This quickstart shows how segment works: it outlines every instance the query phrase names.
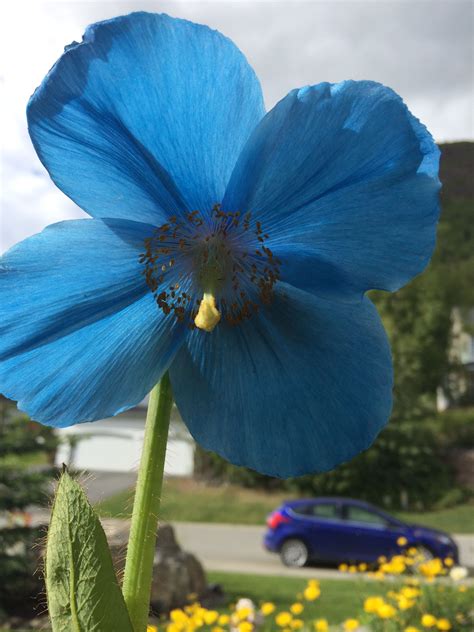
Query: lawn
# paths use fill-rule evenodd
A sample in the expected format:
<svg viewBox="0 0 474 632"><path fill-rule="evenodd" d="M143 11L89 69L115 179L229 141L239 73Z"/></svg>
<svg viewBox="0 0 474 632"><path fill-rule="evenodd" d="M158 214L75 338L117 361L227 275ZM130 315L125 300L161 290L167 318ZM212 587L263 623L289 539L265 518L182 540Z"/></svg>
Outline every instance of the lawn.
<svg viewBox="0 0 474 632"><path fill-rule="evenodd" d="M431 527L454 533L474 533L474 503L467 503L450 508L435 511L420 513L399 512L395 514L401 519L410 522L419 523Z"/></svg>
<svg viewBox="0 0 474 632"><path fill-rule="evenodd" d="M274 577L268 576L219 572L207 572L209 583L218 583L222 586L231 603L235 603L240 597L248 597L257 605L265 601L272 601L279 608L287 609L297 598L307 585L307 579ZM305 608L308 618L327 618L330 623L337 624L346 618L353 617L361 611L364 598L370 595L380 595L386 593L388 584L380 582L366 581L361 578L357 580L320 580L321 596L316 602L308 603Z"/></svg>
<svg viewBox="0 0 474 632"><path fill-rule="evenodd" d="M211 487L191 480L169 479L165 483L163 493L161 515L162 520L226 523L259 525L263 524L268 513L277 507L289 495L280 493L268 493L231 486ZM417 513L396 513L401 519L442 529L455 533L469 533L474 531L474 504L464 504L452 508L429 512ZM133 494L133 490L127 490L102 501L98 507L99 513L104 517L130 517Z"/></svg>
<svg viewBox="0 0 474 632"><path fill-rule="evenodd" d="M231 486L210 487L191 480L179 479L167 479L164 484L161 511L162 520L206 522L217 522L237 524L263 524L268 513L274 509L288 495L284 494L267 494L257 491ZM133 490L127 490L102 501L98 506L100 515L110 517L130 517L133 495Z"/></svg>

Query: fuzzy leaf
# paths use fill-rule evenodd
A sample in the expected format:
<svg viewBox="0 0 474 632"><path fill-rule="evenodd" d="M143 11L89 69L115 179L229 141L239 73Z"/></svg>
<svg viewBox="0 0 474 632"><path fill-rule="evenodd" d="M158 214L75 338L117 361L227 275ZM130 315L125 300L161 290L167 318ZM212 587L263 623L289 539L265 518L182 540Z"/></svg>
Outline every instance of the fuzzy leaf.
<svg viewBox="0 0 474 632"><path fill-rule="evenodd" d="M54 503L47 541L46 564L46 582L49 612L54 632L133 632L128 613L114 570L105 535L99 520L79 484L72 479L68 473L64 472L59 482Z"/></svg>

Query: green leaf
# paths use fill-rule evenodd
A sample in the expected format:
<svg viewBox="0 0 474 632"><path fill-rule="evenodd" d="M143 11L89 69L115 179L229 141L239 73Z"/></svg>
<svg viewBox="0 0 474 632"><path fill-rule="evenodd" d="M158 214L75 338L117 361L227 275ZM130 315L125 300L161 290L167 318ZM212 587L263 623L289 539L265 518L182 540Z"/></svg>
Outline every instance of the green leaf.
<svg viewBox="0 0 474 632"><path fill-rule="evenodd" d="M65 471L62 475L57 488L47 540L46 563L46 582L49 613L51 620L53 632L133 632L127 609L116 577L104 532L98 519L79 484Z"/></svg>

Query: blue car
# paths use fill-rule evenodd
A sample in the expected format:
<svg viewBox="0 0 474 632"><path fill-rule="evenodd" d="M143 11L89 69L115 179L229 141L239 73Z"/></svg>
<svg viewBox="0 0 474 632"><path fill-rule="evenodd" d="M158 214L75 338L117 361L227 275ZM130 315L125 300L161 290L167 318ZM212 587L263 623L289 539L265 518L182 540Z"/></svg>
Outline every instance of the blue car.
<svg viewBox="0 0 474 632"><path fill-rule="evenodd" d="M310 499L302 499L286 502L268 516L264 545L268 551L279 553L282 561L286 566L301 567L310 561L327 562L357 562L374 563L381 556L391 557L409 547L415 547L428 559L435 557L452 558L454 563L458 564L458 550L454 541L447 533L419 525L405 523L368 503L351 499L332 497ZM403 545L396 543L400 538L404 538Z"/></svg>

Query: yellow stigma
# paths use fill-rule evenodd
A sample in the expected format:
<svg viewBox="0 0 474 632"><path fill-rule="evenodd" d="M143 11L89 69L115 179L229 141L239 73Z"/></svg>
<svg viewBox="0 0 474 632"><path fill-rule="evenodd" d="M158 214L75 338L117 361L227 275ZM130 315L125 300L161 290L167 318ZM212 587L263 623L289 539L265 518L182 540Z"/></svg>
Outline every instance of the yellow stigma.
<svg viewBox="0 0 474 632"><path fill-rule="evenodd" d="M209 293L204 293L203 297L200 304L199 310L194 320L196 327L208 332L212 332L221 319L221 314L217 308L215 299L213 295Z"/></svg>

